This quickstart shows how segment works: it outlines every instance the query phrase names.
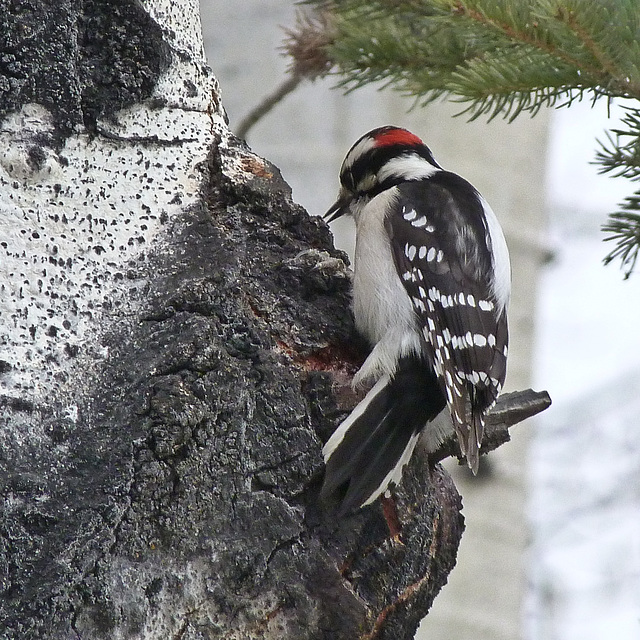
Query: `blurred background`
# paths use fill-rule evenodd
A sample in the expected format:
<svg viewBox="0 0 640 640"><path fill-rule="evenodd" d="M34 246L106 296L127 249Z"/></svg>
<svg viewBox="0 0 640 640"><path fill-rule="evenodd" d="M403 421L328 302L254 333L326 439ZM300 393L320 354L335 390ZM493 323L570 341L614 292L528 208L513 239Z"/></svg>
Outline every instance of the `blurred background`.
<svg viewBox="0 0 640 640"><path fill-rule="evenodd" d="M540 112L533 120L521 115L512 125L501 120L468 122L454 116L460 105L441 103L409 111L414 101L388 90L362 89L345 96L330 78L302 85L251 130L246 140L254 151L276 164L293 190L293 197L313 215L320 215L333 203L338 187L338 171L345 153L359 136L378 125L393 124L411 129L429 145L440 164L470 180L491 204L503 226L512 255L513 289L510 317L511 342L507 389L548 389L553 406L536 419L515 427L512 441L489 456L476 479L455 464L448 464L463 497L466 528L455 570L417 634L416 639L533 640L637 640L640 636L640 273L625 281L616 265L604 267L601 261L608 251L598 227L632 187L626 180L599 176L591 162L605 130L614 127L622 108L584 102L563 110ZM253 107L284 80L287 61L280 54L283 30L294 25L296 8L292 0L244 0L240 2L200 1L208 61L220 83L232 130ZM354 240L352 222L342 219L333 225L337 245L351 254Z"/></svg>

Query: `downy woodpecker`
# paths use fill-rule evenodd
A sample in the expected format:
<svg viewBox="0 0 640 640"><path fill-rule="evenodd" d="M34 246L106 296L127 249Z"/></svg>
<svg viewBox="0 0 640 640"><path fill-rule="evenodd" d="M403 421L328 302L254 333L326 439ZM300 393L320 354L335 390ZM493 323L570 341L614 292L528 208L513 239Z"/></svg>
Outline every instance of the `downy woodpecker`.
<svg viewBox="0 0 640 640"><path fill-rule="evenodd" d="M376 381L373 387L334 433L322 450L327 464L322 497L339 501L341 513L348 513L374 501L392 483L397 484L421 434L431 451L454 429L471 471L477 472L486 413L495 402L505 379L508 337L507 309L510 293L510 265L507 247L498 220L486 201L468 181L440 167L429 149L418 137L404 129L388 126L365 133L350 149L341 167L339 197L324 217L331 221L346 214L355 218L356 234L352 307L357 330L370 342L372 350L354 379L354 386Z"/></svg>

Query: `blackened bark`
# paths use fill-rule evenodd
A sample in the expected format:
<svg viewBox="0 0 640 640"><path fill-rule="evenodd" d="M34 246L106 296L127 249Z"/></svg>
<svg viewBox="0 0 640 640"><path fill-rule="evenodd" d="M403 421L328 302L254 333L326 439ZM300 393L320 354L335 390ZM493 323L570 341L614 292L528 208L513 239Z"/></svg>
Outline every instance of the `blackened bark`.
<svg viewBox="0 0 640 640"><path fill-rule="evenodd" d="M59 142L81 124L94 131L98 116L109 116L119 109L138 103L150 96L162 72L168 67L170 56L169 48L160 28L139 3L126 0L88 0L82 3L65 0L55 2L25 0L12 6L7 3L0 10L0 31L2 35L0 69L0 115L18 111L23 104L37 103L47 108L53 117Z"/></svg>

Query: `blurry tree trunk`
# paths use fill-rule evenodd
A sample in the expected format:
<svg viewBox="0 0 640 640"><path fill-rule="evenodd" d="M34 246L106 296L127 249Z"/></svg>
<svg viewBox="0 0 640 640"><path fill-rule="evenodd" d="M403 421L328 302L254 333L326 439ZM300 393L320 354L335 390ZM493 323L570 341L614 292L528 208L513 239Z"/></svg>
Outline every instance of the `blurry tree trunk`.
<svg viewBox="0 0 640 640"><path fill-rule="evenodd" d="M276 168L254 155L227 130L217 88L204 61L196 2L168 3L161 0L75 3L35 0L0 9L4 53L0 67L0 292L0 495L0 636L7 639L118 638L163 639L231 638L410 638L452 569L463 525L459 497L447 473L416 455L391 513L379 504L339 523L326 517L316 502L322 470L321 446L346 408L337 406L333 386L346 380L359 358L348 308L349 275L341 254L334 249L326 225L294 204Z"/></svg>

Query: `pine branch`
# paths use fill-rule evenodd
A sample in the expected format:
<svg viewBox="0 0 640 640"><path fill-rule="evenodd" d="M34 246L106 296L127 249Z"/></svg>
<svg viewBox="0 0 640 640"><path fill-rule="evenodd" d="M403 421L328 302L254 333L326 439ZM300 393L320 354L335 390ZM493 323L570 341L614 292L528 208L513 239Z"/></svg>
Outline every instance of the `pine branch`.
<svg viewBox="0 0 640 640"><path fill-rule="evenodd" d="M640 97L639 48L637 34L623 20L637 15L639 9L628 2L600 2L581 0L523 2L476 0L391 1L387 0L343 0L334 4L335 32L327 47L327 54L334 62L342 77L341 84L350 90L371 82L382 81L425 102L447 93L468 104L465 112L472 118L482 115L514 117L524 110L535 113L543 106L571 103L588 92L593 98L603 95L614 97Z"/></svg>
<svg viewBox="0 0 640 640"><path fill-rule="evenodd" d="M247 137L249 130L271 111L278 104L288 95L295 90L304 79L313 80L328 74L333 64L326 54L324 49L333 37L332 18L328 11L320 9L314 14L298 12L296 16L296 26L292 29L284 29L286 35L282 48L283 53L289 57L291 61L288 71L288 77L247 114L238 125L236 135L243 139Z"/></svg>
<svg viewBox="0 0 640 640"><path fill-rule="evenodd" d="M465 67L453 73L448 90L462 102L470 102L462 113L467 114L471 120L486 115L491 119L499 115L506 117L511 121L524 111L534 115L543 107L552 107L560 103L564 106L582 98L586 90L580 86L581 79L574 69L566 65L563 69L546 54L530 47L520 47L513 51L500 51L469 62ZM550 65L555 74L550 82Z"/></svg>
<svg viewBox="0 0 640 640"><path fill-rule="evenodd" d="M272 93L268 95L245 116L238 125L236 129L237 138L246 139L250 129L265 116L288 95L294 91L303 79L302 75L296 74L292 74L285 79Z"/></svg>
<svg viewBox="0 0 640 640"><path fill-rule="evenodd" d="M640 109L628 108L622 121L625 129L615 129L607 134L607 143L600 142L600 149L597 153L595 163L600 166L599 173L608 173L615 177L623 177L633 181L640 181ZM640 212L640 190L633 195L625 199L620 207L622 211L610 214L608 222L602 226L602 231L610 235L605 237L605 241L615 243L615 247L604 259L605 266L615 260L619 260L626 280L634 270L640 250L640 215L635 212Z"/></svg>
<svg viewBox="0 0 640 640"><path fill-rule="evenodd" d="M613 130L607 134L607 144L599 142L600 148L597 153L595 163L600 165L599 173L609 173L615 177L623 177L633 180L640 179L640 109L627 108L621 123L627 128Z"/></svg>
<svg viewBox="0 0 640 640"><path fill-rule="evenodd" d="M618 258L621 262L621 267L625 272L624 278L628 279L635 267L640 250L640 215L630 212L631 210L640 211L640 192L636 192L634 196L627 198L624 205L628 210L627 212L619 212L611 214L609 222L602 226L602 230L611 234L604 240L616 242L616 247L604 258L604 263L608 264Z"/></svg>
<svg viewBox="0 0 640 640"><path fill-rule="evenodd" d="M462 112L469 118L504 116L511 121L523 112L535 115L542 107L566 107L576 100L626 98L640 100L640 4L633 0L422 0L311 0L307 3L331 14L331 29L322 46L342 87L349 91L377 81L412 96L422 105L446 94L464 105ZM632 108L626 115L623 129L612 131L595 158L603 173L640 180L640 111ZM640 193L624 200L619 211L603 228L617 245L604 262L620 259L627 278L634 268L640 247L637 213L640 209Z"/></svg>

